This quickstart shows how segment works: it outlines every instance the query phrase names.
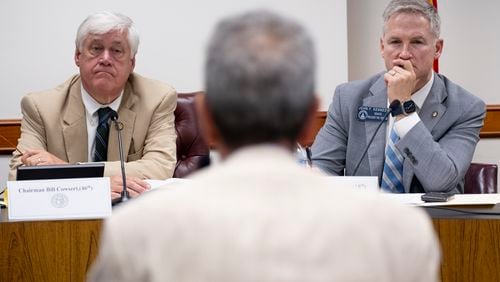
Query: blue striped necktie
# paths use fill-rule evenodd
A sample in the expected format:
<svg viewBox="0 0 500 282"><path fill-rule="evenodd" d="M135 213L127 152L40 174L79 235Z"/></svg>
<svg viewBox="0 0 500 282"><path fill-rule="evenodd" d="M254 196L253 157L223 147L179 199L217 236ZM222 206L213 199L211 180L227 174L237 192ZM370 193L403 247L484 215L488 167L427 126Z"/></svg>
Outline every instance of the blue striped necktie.
<svg viewBox="0 0 500 282"><path fill-rule="evenodd" d="M399 137L395 131L394 125L391 130L390 135L387 146L381 186L382 190L386 192L395 193L404 193L403 178L403 156L399 152L395 146L395 144L399 139Z"/></svg>
<svg viewBox="0 0 500 282"><path fill-rule="evenodd" d="M109 120L110 116L113 111L110 107L105 107L98 110L99 121L98 126L96 132L95 143L94 162L100 162L107 161L107 150L109 131Z"/></svg>

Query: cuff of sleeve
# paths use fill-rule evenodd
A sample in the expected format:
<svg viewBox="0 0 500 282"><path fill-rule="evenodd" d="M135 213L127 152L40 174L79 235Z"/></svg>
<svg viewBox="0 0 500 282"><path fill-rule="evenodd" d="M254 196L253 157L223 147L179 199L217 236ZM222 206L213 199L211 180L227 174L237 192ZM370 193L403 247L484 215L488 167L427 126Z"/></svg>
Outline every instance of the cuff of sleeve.
<svg viewBox="0 0 500 282"><path fill-rule="evenodd" d="M404 137L420 120L419 115L415 112L413 113L412 113L406 117L398 121L396 121L394 126L395 130L398 135L400 139Z"/></svg>

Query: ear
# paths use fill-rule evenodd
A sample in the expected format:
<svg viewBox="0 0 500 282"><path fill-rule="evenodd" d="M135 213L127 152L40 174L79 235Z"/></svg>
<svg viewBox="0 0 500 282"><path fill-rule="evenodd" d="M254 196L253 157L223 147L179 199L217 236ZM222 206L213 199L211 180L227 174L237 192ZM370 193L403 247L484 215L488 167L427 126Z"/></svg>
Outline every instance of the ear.
<svg viewBox="0 0 500 282"><path fill-rule="evenodd" d="M444 43L443 39L438 39L435 44L435 51L434 58L435 60L439 59L440 55L442 54Z"/></svg>
<svg viewBox="0 0 500 282"><path fill-rule="evenodd" d="M135 67L135 56L134 56L131 61L132 65L131 70L132 73Z"/></svg>
<svg viewBox="0 0 500 282"><path fill-rule="evenodd" d="M75 63L79 68L80 66L80 58L81 52L77 49L79 48L75 48L75 53L74 57Z"/></svg>
<svg viewBox="0 0 500 282"><path fill-rule="evenodd" d="M380 53L383 58L384 46L385 48L382 36L379 41L380 43L379 42L380 48Z"/></svg>
<svg viewBox="0 0 500 282"><path fill-rule="evenodd" d="M300 144L309 144L312 139L313 141L317 132L316 119L317 113L319 106L319 100L318 96L314 95L314 98L309 109L309 112L305 122L302 128L301 132L298 137L298 140Z"/></svg>
<svg viewBox="0 0 500 282"><path fill-rule="evenodd" d="M211 110L207 104L205 95L205 93L196 95L195 101L198 123L200 126L201 133L203 137L210 145L214 145L216 147L220 150L220 146L224 147L218 130L214 122L213 116Z"/></svg>

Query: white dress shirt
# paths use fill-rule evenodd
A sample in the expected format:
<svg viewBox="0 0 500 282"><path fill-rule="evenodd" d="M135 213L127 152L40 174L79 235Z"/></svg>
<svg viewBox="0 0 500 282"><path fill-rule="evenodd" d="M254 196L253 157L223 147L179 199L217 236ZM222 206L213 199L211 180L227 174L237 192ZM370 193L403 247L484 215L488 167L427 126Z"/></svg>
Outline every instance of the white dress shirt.
<svg viewBox="0 0 500 282"><path fill-rule="evenodd" d="M88 140L88 160L89 162L93 161L93 158L95 150L95 137L99 119L97 111L101 108L108 107L112 109L117 112L123 96L123 90L120 94L112 103L104 105L98 102L86 91L82 84L81 90L82 96L82 100L85 107L86 113L87 132Z"/></svg>

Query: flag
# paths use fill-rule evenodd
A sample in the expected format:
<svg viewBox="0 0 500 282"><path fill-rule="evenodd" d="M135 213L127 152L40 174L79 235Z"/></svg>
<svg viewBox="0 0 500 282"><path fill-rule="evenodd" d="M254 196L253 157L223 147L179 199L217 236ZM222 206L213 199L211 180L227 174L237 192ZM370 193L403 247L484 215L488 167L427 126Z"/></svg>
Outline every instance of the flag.
<svg viewBox="0 0 500 282"><path fill-rule="evenodd" d="M437 59L435 59L433 65L434 70L437 74L439 71L439 60ZM428 2L434 6L437 12L437 0L428 0Z"/></svg>

